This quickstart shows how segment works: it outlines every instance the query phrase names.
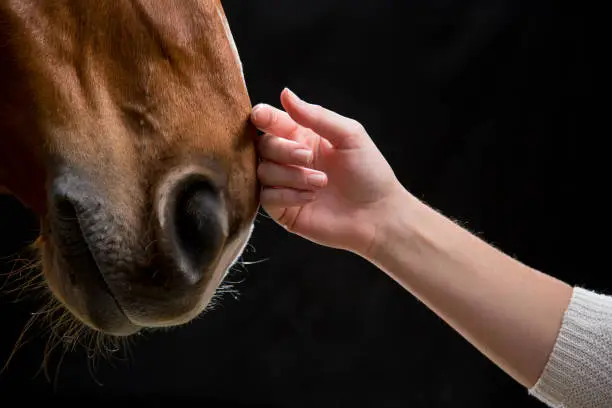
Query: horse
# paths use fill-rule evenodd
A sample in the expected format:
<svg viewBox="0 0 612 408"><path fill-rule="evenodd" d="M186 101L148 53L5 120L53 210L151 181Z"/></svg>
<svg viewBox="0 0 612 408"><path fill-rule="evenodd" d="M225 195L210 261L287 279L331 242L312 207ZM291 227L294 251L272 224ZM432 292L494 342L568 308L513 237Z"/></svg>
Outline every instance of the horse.
<svg viewBox="0 0 612 408"><path fill-rule="evenodd" d="M217 0L0 0L0 191L13 195L40 219L40 234L34 245L40 255L44 283L51 295L79 325L115 338L126 338L147 329L181 326L204 312L231 267L235 265L250 240L259 205L259 187L256 176L257 155L254 145L257 132L249 120L251 104L240 59L222 4Z"/></svg>

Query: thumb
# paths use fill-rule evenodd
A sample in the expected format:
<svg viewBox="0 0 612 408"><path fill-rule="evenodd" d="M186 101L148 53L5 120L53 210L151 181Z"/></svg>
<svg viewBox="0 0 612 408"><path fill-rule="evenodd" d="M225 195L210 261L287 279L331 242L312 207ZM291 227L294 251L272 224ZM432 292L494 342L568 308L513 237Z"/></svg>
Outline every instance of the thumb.
<svg viewBox="0 0 612 408"><path fill-rule="evenodd" d="M311 129L320 136L326 139L335 147L339 149L348 149L357 148L361 146L367 133L361 124L355 120L345 117L325 108L321 106L308 103L300 99L297 95L286 87L281 94L281 102L285 110L293 120L302 126Z"/></svg>

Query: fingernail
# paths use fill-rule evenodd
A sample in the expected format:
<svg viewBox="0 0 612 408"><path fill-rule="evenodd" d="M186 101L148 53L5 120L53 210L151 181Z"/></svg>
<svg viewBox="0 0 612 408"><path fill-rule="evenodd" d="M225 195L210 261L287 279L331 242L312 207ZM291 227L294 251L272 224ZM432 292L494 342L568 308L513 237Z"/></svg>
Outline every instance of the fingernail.
<svg viewBox="0 0 612 408"><path fill-rule="evenodd" d="M303 101L292 91L288 88L285 88L285 89L287 92L289 97L296 103L303 103Z"/></svg>
<svg viewBox="0 0 612 408"><path fill-rule="evenodd" d="M322 187L325 185L326 181L326 176L322 174L312 174L308 176L307 175L307 180L310 185L317 187Z"/></svg>
<svg viewBox="0 0 612 408"><path fill-rule="evenodd" d="M295 159L299 162L306 165L310 164L312 157L313 156L312 151L305 149L298 149L294 151L293 150L292 157Z"/></svg>
<svg viewBox="0 0 612 408"><path fill-rule="evenodd" d="M317 193L308 191L309 192L301 192L299 193L299 197L301 200L308 201L312 201L316 198L316 194Z"/></svg>
<svg viewBox="0 0 612 408"><path fill-rule="evenodd" d="M258 121L261 119L261 115L260 114L263 107L263 104L258 104L253 108L251 113L251 117L253 121Z"/></svg>

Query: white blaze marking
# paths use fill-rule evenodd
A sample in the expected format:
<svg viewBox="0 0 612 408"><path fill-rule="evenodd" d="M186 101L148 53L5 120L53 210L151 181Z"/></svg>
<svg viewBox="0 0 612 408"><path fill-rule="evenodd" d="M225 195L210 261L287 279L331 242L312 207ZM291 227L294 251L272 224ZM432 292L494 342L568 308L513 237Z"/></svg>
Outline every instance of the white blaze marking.
<svg viewBox="0 0 612 408"><path fill-rule="evenodd" d="M227 20L224 16L221 10L220 5L217 10L219 17L221 20L227 37L229 41L236 60L240 68L241 73L243 81L246 85L242 64L237 47Z"/></svg>

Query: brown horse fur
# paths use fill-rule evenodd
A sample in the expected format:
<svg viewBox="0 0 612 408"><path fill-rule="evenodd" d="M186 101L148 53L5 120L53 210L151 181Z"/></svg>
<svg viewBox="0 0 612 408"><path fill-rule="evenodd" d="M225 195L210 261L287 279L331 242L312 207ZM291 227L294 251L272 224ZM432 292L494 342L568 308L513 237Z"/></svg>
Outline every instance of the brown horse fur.
<svg viewBox="0 0 612 408"><path fill-rule="evenodd" d="M143 328L174 326L190 321L206 307L226 273L243 250L249 238L259 202L256 176L255 130L248 120L251 106L240 64L219 0L0 0L0 191L11 193L40 217L41 232L35 246L40 250L44 280L56 302L81 324L110 335L127 336ZM196 277L178 271L183 259L174 253L176 236L169 231L174 220L165 209L176 206L178 184L194 176L214 192L215 206L209 208L206 216L215 220L215 233L210 238L220 244L211 250L204 241L197 249L212 251ZM76 246L58 245L65 223L75 223L61 211L62 200L72 202L83 236ZM87 263L82 257L85 250L96 263Z"/></svg>

